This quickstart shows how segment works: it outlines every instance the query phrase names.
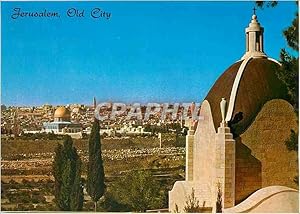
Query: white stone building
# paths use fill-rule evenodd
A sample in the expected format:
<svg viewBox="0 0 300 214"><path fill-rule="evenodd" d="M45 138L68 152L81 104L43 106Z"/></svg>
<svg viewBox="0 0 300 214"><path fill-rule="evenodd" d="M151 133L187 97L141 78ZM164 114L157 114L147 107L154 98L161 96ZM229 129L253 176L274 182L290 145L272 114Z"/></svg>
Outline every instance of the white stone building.
<svg viewBox="0 0 300 214"><path fill-rule="evenodd" d="M47 122L43 124L44 128L43 132L58 134L67 134L71 136L73 138L82 138L82 129L81 124L71 122L71 117L70 112L67 108L63 107L58 107L55 112L54 115L54 121L50 122Z"/></svg>

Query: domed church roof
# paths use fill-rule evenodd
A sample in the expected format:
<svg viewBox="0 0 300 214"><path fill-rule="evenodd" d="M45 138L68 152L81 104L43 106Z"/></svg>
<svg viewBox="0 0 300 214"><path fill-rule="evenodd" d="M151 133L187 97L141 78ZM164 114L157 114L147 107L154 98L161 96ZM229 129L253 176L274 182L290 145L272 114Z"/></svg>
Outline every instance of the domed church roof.
<svg viewBox="0 0 300 214"><path fill-rule="evenodd" d="M221 120L220 104L221 98L225 98L227 102L227 109L226 120L235 135L239 135L244 132L251 123L262 107L269 100L278 98L287 99L287 90L283 83L277 78L276 71L281 65L275 60L268 58L263 51L263 30L257 21L256 15L252 15L252 20L249 26L246 30L246 52L242 59L231 66L220 76L211 89L205 99L210 103L215 128L219 127ZM253 27L254 23L256 27Z"/></svg>
<svg viewBox="0 0 300 214"><path fill-rule="evenodd" d="M265 58L255 58L250 60L243 73L238 87L232 115L229 121L229 125L231 124L234 134L239 135L245 131L265 103L270 100L278 98L287 99L287 92L286 88L283 84L277 77L275 72L279 65L272 61ZM227 107L229 104L232 87L241 63L241 61L234 64L227 69L216 82L209 92L205 99L209 101L211 108L216 130L222 120L220 110L220 104L221 98L225 98L227 101Z"/></svg>
<svg viewBox="0 0 300 214"><path fill-rule="evenodd" d="M63 107L58 107L55 112L54 114L54 118L70 118L70 112L67 108Z"/></svg>

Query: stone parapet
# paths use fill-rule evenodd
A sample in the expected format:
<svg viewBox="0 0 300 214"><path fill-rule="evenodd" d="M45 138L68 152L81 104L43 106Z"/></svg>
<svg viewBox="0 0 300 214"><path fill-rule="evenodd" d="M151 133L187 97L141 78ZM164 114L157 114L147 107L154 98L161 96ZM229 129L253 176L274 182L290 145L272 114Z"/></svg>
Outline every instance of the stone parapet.
<svg viewBox="0 0 300 214"><path fill-rule="evenodd" d="M230 128L225 126L223 124L218 128L218 132L216 135L216 186L221 184L222 198L222 207L226 208L234 206L235 198L235 141L232 134L230 132ZM218 195L216 191L215 196Z"/></svg>
<svg viewBox="0 0 300 214"><path fill-rule="evenodd" d="M186 171L186 177L185 175L186 181L192 181L193 179L193 153L194 135L194 131L189 129L188 134L186 137Z"/></svg>

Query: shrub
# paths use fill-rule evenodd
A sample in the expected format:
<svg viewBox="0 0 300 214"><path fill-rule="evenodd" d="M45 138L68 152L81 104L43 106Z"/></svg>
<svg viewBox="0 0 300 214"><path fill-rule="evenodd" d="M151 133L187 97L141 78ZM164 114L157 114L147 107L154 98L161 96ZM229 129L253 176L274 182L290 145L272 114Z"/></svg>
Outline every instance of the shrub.
<svg viewBox="0 0 300 214"><path fill-rule="evenodd" d="M154 209L158 208L162 206L164 197L162 192L160 189L159 181L158 183L149 172L141 171L132 171L125 176L117 181L113 186L112 194L113 192L113 197L117 202L125 205L133 211L144 212L148 209Z"/></svg>
<svg viewBox="0 0 300 214"><path fill-rule="evenodd" d="M222 196L221 185L222 184L218 183L217 190L218 191L217 194L216 208L216 212L219 213L223 212L222 211Z"/></svg>
<svg viewBox="0 0 300 214"><path fill-rule="evenodd" d="M195 197L195 192L193 188L192 189L192 193L187 198L186 204L183 210L185 211L183 212L190 213L197 213L201 212L201 208L199 204L199 200Z"/></svg>

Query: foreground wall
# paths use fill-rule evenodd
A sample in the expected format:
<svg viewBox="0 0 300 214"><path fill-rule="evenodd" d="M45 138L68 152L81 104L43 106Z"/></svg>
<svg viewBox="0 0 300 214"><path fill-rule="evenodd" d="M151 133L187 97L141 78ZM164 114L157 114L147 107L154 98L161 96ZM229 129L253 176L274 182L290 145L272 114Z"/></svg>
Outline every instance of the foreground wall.
<svg viewBox="0 0 300 214"><path fill-rule="evenodd" d="M254 121L250 126L240 137L236 138L236 183L235 187L236 205L242 201L255 191L261 188L274 185L280 185L298 189L294 179L297 174L298 170L297 153L293 151L288 151L285 142L290 136L290 130L292 129L298 132L297 118L291 105L287 101L276 99L266 103L256 117Z"/></svg>
<svg viewBox="0 0 300 214"><path fill-rule="evenodd" d="M184 208L186 202L188 198L191 194L193 189L194 191L195 197L199 200L200 206L212 208L215 204L215 200L214 189L216 185L215 182L215 162L216 152L215 139L216 133L214 128L213 123L210 106L208 102L204 101L201 106L200 112L200 116L202 116L204 120L199 121L195 134L192 147L192 156L187 157L187 159L192 158L193 165L193 169L188 171L187 174L188 175L192 172L192 179L188 176L186 177L186 181L179 181L175 182L173 188L169 193L169 211L171 212L175 211L177 206L178 211L182 212Z"/></svg>
<svg viewBox="0 0 300 214"><path fill-rule="evenodd" d="M299 192L296 190L291 188L280 186L271 186L263 188L257 191L241 203L234 207L222 210L226 213L270 213L274 212L279 213L299 213Z"/></svg>

